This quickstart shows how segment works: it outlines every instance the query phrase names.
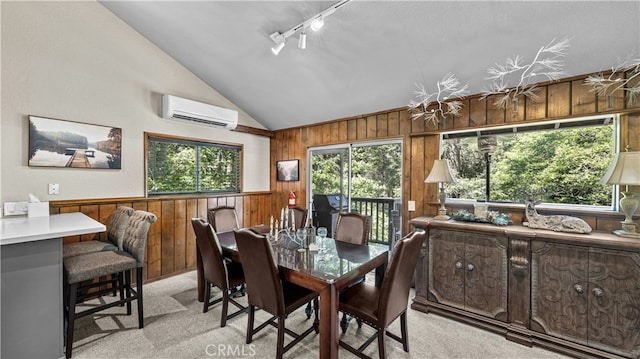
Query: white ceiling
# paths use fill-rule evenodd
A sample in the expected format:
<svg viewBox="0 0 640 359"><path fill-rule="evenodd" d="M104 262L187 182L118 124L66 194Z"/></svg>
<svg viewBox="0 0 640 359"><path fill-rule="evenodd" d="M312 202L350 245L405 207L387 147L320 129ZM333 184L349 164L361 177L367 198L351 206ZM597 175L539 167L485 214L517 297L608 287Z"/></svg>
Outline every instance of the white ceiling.
<svg viewBox="0 0 640 359"><path fill-rule="evenodd" d="M326 1L100 1L104 6L266 127L273 130L365 114L405 106L414 98L415 83L422 83L431 92L435 91L436 82L451 72L474 94L489 86L485 70L518 55L530 62L539 48L566 37L570 39L570 45L564 58L566 77L610 69L621 60L640 56L640 1L351 1L325 20L325 26L318 32L307 31L307 50L297 49L297 35L288 39L287 44L277 57L269 50L274 44L268 35L276 31L283 32L337 2Z"/></svg>

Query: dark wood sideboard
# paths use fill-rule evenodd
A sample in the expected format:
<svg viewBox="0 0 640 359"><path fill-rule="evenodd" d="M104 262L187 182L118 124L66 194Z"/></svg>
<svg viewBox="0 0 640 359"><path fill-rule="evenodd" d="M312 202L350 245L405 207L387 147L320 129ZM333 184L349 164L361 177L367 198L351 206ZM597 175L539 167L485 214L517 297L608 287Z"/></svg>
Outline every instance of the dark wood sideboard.
<svg viewBox="0 0 640 359"><path fill-rule="evenodd" d="M535 345L580 358L640 358L640 240L620 237L604 232L577 234L530 229L519 225L500 226L453 221L441 221L426 217L410 219L410 224L427 232L416 269L416 294L411 307L426 313L434 313L505 335L506 339L530 346Z"/></svg>

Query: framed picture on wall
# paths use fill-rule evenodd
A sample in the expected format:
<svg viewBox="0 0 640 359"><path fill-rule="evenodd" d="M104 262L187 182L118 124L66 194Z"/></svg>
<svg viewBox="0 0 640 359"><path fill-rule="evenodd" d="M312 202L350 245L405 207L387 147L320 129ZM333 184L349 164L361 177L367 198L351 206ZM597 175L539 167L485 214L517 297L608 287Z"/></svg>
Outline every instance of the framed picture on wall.
<svg viewBox="0 0 640 359"><path fill-rule="evenodd" d="M36 167L59 167L101 169L121 169L122 129L114 127L74 122L34 116L29 116L29 140L28 165Z"/></svg>
<svg viewBox="0 0 640 359"><path fill-rule="evenodd" d="M286 160L284 161L277 161L276 165L277 179L279 181L299 181L299 160Z"/></svg>

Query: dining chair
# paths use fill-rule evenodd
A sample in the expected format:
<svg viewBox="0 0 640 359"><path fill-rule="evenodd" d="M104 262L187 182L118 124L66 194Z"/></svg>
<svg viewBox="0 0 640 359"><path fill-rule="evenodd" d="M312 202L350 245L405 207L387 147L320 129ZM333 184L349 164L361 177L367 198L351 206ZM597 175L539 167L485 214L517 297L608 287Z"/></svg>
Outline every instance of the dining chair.
<svg viewBox="0 0 640 359"><path fill-rule="evenodd" d="M72 243L63 245L63 258L83 254L111 250L122 250L122 246L125 230L128 222L131 216L134 212L134 209L126 206L118 206L110 216L107 225L107 236L108 242L99 240L95 240Z"/></svg>
<svg viewBox="0 0 640 359"><path fill-rule="evenodd" d="M335 240L354 244L367 245L370 237L371 229L371 216L361 214L353 212L347 213L339 213L338 215L334 237ZM345 332L350 320L345 312L340 323L343 332ZM362 276L361 281L366 280ZM358 325L362 325L359 321Z"/></svg>
<svg viewBox="0 0 640 359"><path fill-rule="evenodd" d="M213 230L217 233L225 232L234 230L240 228L236 211L235 206L220 206L213 208L208 209L207 214L207 219L209 223L213 228Z"/></svg>
<svg viewBox="0 0 640 359"><path fill-rule="evenodd" d="M302 207L298 206L294 206L287 211L288 219L289 223L292 223L293 220L295 220L294 224L296 229L303 228L306 226L307 218L308 214L308 210ZM293 218L291 217L293 212Z"/></svg>
<svg viewBox="0 0 640 359"><path fill-rule="evenodd" d="M247 345L251 343L254 335L268 325L276 326L275 322L277 319L277 347L276 358L280 359L292 347L311 333L319 331L318 322L318 293L312 291L281 279L278 268L275 262L271 245L266 237L246 229L234 231L239 254L245 275L249 306L246 340ZM302 335L285 328L285 317L313 299L316 315L313 324ZM261 309L271 314L271 318L254 329L255 308ZM294 338L290 343L284 346L284 336L285 332Z"/></svg>
<svg viewBox="0 0 640 359"><path fill-rule="evenodd" d="M335 232L333 238L337 240L357 244L367 245L369 240L371 231L371 216L359 214L360 213L349 212L351 213L339 213L338 215Z"/></svg>
<svg viewBox="0 0 640 359"><path fill-rule="evenodd" d="M155 215L147 211L136 210L129 220L124 233L122 245L123 250L97 252L77 255L63 259L63 270L64 292L66 331L66 357L71 359L75 319L89 315L108 308L126 304L127 315L131 315L131 302L137 299L138 327L142 329L144 325L143 304L143 271L147 238L150 225L158 219ZM109 302L76 313L76 305L88 297L101 296L112 291L112 288L103 289L88 293L81 293L86 289L96 286L96 282L82 287L82 282L117 273L119 278L116 283L121 295L121 300ZM132 288L131 277L131 272L136 269L136 288Z"/></svg>
<svg viewBox="0 0 640 359"><path fill-rule="evenodd" d="M225 327L227 320L246 312L247 308L234 300L232 296L234 293L239 291L239 287L244 288L244 274L241 265L224 258L219 240L212 228L208 223L199 218L192 218L192 223L196 237L196 243L201 254L203 265L205 285L205 296L203 308L203 313L207 313L209 306L222 302L222 313L220 323L220 327ZM217 286L222 292L222 297L218 298L211 303L211 286ZM239 309L235 312L228 315L228 307L229 301Z"/></svg>
<svg viewBox="0 0 640 359"><path fill-rule="evenodd" d="M352 353L362 358L369 358L362 351L377 338L379 359L386 358L385 338L388 336L402 343L404 352L409 352L406 311L407 310L410 285L422 244L425 238L425 231L416 231L409 234L397 242L387 267L380 287L364 282L352 286L340 293L339 302L339 310L360 319L377 331L357 349L340 340L338 344ZM387 331L387 327L400 316L400 325L401 337Z"/></svg>

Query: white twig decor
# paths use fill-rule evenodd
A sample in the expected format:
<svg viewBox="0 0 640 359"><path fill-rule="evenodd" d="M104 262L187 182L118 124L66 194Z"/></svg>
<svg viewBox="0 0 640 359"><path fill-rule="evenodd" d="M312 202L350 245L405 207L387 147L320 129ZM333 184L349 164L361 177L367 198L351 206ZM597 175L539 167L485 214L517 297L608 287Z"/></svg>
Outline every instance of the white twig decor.
<svg viewBox="0 0 640 359"><path fill-rule="evenodd" d="M430 94L422 84L416 84L417 89L414 93L418 99L418 101L411 100L408 107L412 120L423 118L427 123L431 122L435 125L439 123L441 118L444 119L446 115L459 116L463 104L458 99L466 95L467 91L468 85L461 86L460 81L452 74L446 74L442 80L436 82L437 90ZM432 109L428 109L432 105L437 106Z"/></svg>
<svg viewBox="0 0 640 359"><path fill-rule="evenodd" d="M565 63L560 59L567 54L565 51L569 46L569 39L564 39L558 42L554 39L546 46L540 48L530 63L524 64L523 58L517 55L513 58L507 58L505 65L498 64L494 67L487 69L488 76L485 78L492 81L488 88L483 89L481 99L487 98L488 96L497 95L494 104L500 108L504 109L511 102L517 101L518 96L523 95L534 100L537 98L535 82L539 82L537 78L544 77L552 81L558 80L564 73L563 68ZM516 85L509 84L510 79L517 81Z"/></svg>
<svg viewBox="0 0 640 359"><path fill-rule="evenodd" d="M635 59L621 61L619 65L611 69L611 72L606 78L603 73L593 74L589 76L585 79L585 84L592 87L591 92L595 92L600 96L608 96L619 90L626 92L627 103L631 105L636 103L640 94L640 81L637 82L635 86L629 86L634 79L640 79L640 56ZM630 72L627 78L624 78L626 72Z"/></svg>

